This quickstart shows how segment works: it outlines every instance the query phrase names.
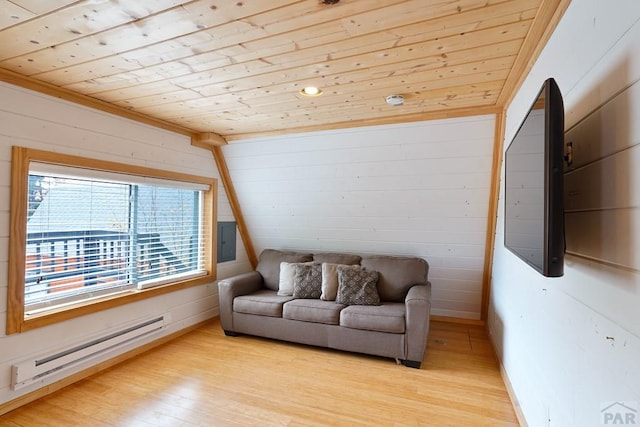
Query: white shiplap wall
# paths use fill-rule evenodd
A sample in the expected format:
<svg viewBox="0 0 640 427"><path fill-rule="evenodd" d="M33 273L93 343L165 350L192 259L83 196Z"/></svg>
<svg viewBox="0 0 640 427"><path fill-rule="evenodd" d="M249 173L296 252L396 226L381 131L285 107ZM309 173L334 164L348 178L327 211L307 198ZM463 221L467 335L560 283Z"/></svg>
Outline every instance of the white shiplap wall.
<svg viewBox="0 0 640 427"><path fill-rule="evenodd" d="M264 248L280 248L314 251L338 251L360 253L410 255L423 257L431 264L429 277L433 285L433 314L479 319L481 307L482 276L495 117L491 115L405 124L351 129L238 141L225 146L223 150L249 230L258 254Z"/></svg>
<svg viewBox="0 0 640 427"><path fill-rule="evenodd" d="M501 193L488 322L492 340L529 426L576 426L625 425L629 413L637 426L640 406L640 272L571 255L567 255L563 278L545 279L505 249L503 243L503 202ZM563 94L565 106L565 129L581 129L595 122L598 126L570 133L576 155L575 172L567 174L567 248L575 252L629 266L634 266L640 242L638 194L640 190L635 153L640 143L640 4L637 0L617 0L612 2L582 0L572 2L547 45L507 111L506 142L512 137L544 79L554 76ZM613 160L618 167L608 167ZM587 221L580 218L586 212Z"/></svg>
<svg viewBox="0 0 640 427"><path fill-rule="evenodd" d="M14 393L10 388L11 364L37 356L41 356L103 336L111 332L161 314L170 313L172 321L164 333L169 334L218 314L217 285L213 283L164 295L23 333L5 336L6 326L11 146L16 145L130 164L218 178L218 174L211 153L191 146L189 138L124 119L6 84L0 82L0 405L45 384L37 384ZM218 278L250 270L246 255L240 243L237 262L224 263L218 266ZM218 220L235 220L219 181ZM86 368L86 363L77 369ZM62 377L51 378L51 382Z"/></svg>

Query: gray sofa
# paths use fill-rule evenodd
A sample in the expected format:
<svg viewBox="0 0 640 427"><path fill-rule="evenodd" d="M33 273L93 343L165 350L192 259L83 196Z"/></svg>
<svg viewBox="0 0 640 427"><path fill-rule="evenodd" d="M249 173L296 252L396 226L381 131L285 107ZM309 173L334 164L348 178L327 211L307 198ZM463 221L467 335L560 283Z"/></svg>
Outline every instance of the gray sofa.
<svg viewBox="0 0 640 427"><path fill-rule="evenodd" d="M409 367L420 368L425 353L429 326L430 304L430 284L427 279L428 265L424 259L412 257L369 256L335 253L302 253L266 249L261 254L255 271L222 280L218 283L221 325L227 336L246 334L323 347L393 358ZM368 281L363 287L368 293L363 300L354 299L348 284L353 274L363 275ZM337 271L340 287L331 294L331 268ZM317 284L319 267L322 269L322 295L318 299ZM293 295L288 287L290 277L283 277L295 270ZM302 286L312 282L308 289Z"/></svg>

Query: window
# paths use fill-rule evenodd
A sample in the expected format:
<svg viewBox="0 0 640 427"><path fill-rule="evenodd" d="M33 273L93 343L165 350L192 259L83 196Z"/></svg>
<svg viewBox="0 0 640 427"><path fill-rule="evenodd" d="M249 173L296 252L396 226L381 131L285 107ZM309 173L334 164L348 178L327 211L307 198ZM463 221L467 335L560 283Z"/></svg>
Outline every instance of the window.
<svg viewBox="0 0 640 427"><path fill-rule="evenodd" d="M210 235L212 223L215 183L213 179L134 167L14 147L12 170L12 202L11 211L12 231L10 247L10 292L7 331L13 333L74 316L212 280L214 276Z"/></svg>

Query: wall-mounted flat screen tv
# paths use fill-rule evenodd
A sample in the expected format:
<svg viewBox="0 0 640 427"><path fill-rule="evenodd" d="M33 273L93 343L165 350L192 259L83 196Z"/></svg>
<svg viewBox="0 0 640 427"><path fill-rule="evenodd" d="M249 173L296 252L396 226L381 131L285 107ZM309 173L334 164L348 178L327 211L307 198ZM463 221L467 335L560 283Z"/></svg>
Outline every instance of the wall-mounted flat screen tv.
<svg viewBox="0 0 640 427"><path fill-rule="evenodd" d="M540 273L548 277L558 277L563 275L565 246L564 229L563 182L564 150L564 112L562 95L554 79L548 79L544 83L539 93L506 151L505 158L505 246L512 252Z"/></svg>

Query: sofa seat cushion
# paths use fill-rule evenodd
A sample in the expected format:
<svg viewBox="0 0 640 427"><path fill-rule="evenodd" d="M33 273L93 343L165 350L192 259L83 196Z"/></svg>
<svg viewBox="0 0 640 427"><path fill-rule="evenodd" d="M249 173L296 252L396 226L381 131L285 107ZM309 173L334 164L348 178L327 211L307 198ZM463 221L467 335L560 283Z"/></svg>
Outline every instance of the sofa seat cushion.
<svg viewBox="0 0 640 427"><path fill-rule="evenodd" d="M338 325L340 321L340 312L347 306L330 301L325 301L317 299L295 299L284 304L283 311L283 318L293 320L334 325Z"/></svg>
<svg viewBox="0 0 640 427"><path fill-rule="evenodd" d="M287 302L292 300L293 296L279 296L276 291L270 290L261 290L250 294L236 297L233 301L233 311L241 313L258 315L276 317L282 317L283 309L283 305Z"/></svg>
<svg viewBox="0 0 640 427"><path fill-rule="evenodd" d="M355 329L367 330L392 333L405 333L405 303L384 303L377 306L353 305L347 307L340 312L340 326Z"/></svg>

